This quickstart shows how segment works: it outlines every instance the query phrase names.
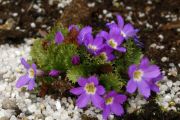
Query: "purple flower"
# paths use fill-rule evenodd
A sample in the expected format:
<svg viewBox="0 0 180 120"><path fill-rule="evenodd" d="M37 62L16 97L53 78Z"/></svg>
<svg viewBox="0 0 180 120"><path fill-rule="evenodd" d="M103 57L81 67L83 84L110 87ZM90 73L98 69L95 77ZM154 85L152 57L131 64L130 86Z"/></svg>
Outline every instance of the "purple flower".
<svg viewBox="0 0 180 120"><path fill-rule="evenodd" d="M148 82L149 85L151 90L157 93L160 92L159 87L157 84L157 82L163 79L163 75L161 73L159 76L155 78Z"/></svg>
<svg viewBox="0 0 180 120"><path fill-rule="evenodd" d="M156 80L153 79L155 79L161 74L160 71L159 67L155 65L151 65L148 59L149 58L142 58L140 63L141 64L137 65L134 64L130 66L128 72L130 79L128 82L127 87L127 91L130 93L134 93L138 87L138 89L141 95L145 96L147 99L150 95L150 90L151 90L153 86L152 86Z"/></svg>
<svg viewBox="0 0 180 120"><path fill-rule="evenodd" d="M21 58L21 64L25 66L24 67L28 70L27 71L26 75L20 77L17 82L16 85L17 88L19 88L23 86L28 85L28 90L33 90L35 86L35 82L36 72L36 66L33 62L32 66L31 66L26 62L24 58Z"/></svg>
<svg viewBox="0 0 180 120"><path fill-rule="evenodd" d="M56 77L60 74L60 71L56 70L52 70L49 72L49 76Z"/></svg>
<svg viewBox="0 0 180 120"><path fill-rule="evenodd" d="M126 48L120 46L122 43L124 41L122 36L120 35L119 34L119 28L115 27L111 28L109 33L105 32L106 31L102 31L96 36L100 36L103 37L106 41L107 45L113 49L118 51L121 52L126 52Z"/></svg>
<svg viewBox="0 0 180 120"><path fill-rule="evenodd" d="M101 108L101 104L103 100L104 99L100 96L103 95L105 92L105 90L103 86L99 85L99 82L97 77L93 76L92 76L87 79L81 77L80 79L79 77L78 83L80 86L81 87L74 88L70 90L70 92L76 95L79 95L78 99L76 100L76 104L79 108L83 108L87 106L88 103L92 101L93 105L98 108Z"/></svg>
<svg viewBox="0 0 180 120"><path fill-rule="evenodd" d="M80 63L80 57L78 55L74 55L71 60L72 64L77 65Z"/></svg>
<svg viewBox="0 0 180 120"><path fill-rule="evenodd" d="M93 34L87 34L85 38L85 39L84 43L89 52L95 55L96 55L98 51L102 49L104 47L103 38L101 37L97 37L94 39L92 35Z"/></svg>
<svg viewBox="0 0 180 120"><path fill-rule="evenodd" d="M117 24L115 23L108 23L107 25L110 29L114 27L118 27L120 29L120 33L126 40L130 38L134 38L136 35L136 34L139 30L138 29L134 29L134 28L130 23L126 24L124 24L124 20L123 20L122 16L118 15L116 16L117 18Z"/></svg>
<svg viewBox="0 0 180 120"><path fill-rule="evenodd" d="M57 44L61 44L63 42L64 38L63 34L61 32L57 32L55 36L55 43Z"/></svg>
<svg viewBox="0 0 180 120"><path fill-rule="evenodd" d="M72 29L77 29L75 30L79 31L79 27L76 25L70 25L68 29L69 33Z"/></svg>
<svg viewBox="0 0 180 120"><path fill-rule="evenodd" d="M77 38L78 39L78 43L81 45L83 42L84 44L85 36L90 33L91 35L92 31L92 27L88 26L85 27L81 29Z"/></svg>
<svg viewBox="0 0 180 120"><path fill-rule="evenodd" d="M109 115L112 113L113 113L118 116L120 116L124 114L124 110L121 104L122 104L126 101L127 97L124 95L118 94L114 91L112 91L108 93L105 97L105 101L102 106L103 110L103 119L106 120L107 120Z"/></svg>
<svg viewBox="0 0 180 120"><path fill-rule="evenodd" d="M98 52L97 56L98 56L104 60L107 61L111 61L115 59L115 57L112 52L113 52L113 49L108 46L105 46Z"/></svg>

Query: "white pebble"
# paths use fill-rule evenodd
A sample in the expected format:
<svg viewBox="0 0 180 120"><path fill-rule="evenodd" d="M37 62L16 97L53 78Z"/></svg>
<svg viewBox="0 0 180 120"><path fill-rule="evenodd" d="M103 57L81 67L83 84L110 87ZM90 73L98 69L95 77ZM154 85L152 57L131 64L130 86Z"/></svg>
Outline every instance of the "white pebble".
<svg viewBox="0 0 180 120"><path fill-rule="evenodd" d="M34 22L30 24L32 28L35 28L36 26L36 24Z"/></svg>
<svg viewBox="0 0 180 120"><path fill-rule="evenodd" d="M168 58L167 57L163 57L162 56L161 61L164 62L168 61Z"/></svg>

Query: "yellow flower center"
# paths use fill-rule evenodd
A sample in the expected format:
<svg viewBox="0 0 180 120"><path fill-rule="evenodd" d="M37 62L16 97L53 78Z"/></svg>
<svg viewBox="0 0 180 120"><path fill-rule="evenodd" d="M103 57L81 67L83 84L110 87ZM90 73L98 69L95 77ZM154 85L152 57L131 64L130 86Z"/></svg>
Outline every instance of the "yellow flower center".
<svg viewBox="0 0 180 120"><path fill-rule="evenodd" d="M141 81L143 75L143 71L139 70L138 70L134 72L133 76L135 81L139 82L140 81Z"/></svg>
<svg viewBox="0 0 180 120"><path fill-rule="evenodd" d="M89 44L88 47L88 49L90 49L94 51L98 50L97 49L97 47L93 45Z"/></svg>
<svg viewBox="0 0 180 120"><path fill-rule="evenodd" d="M110 39L109 42L108 42L111 47L116 48L117 47L117 43L113 40L115 39Z"/></svg>
<svg viewBox="0 0 180 120"><path fill-rule="evenodd" d="M113 102L113 97L110 97L106 99L106 105L112 104Z"/></svg>
<svg viewBox="0 0 180 120"><path fill-rule="evenodd" d="M95 88L94 83L88 83L85 85L85 89L86 93L91 94L95 94L96 90L96 86Z"/></svg>
<svg viewBox="0 0 180 120"><path fill-rule="evenodd" d="M107 60L107 57L105 52L103 52L100 54L100 58L103 60Z"/></svg>
<svg viewBox="0 0 180 120"><path fill-rule="evenodd" d="M35 72L31 67L28 72L28 74L30 78L34 78L35 74Z"/></svg>

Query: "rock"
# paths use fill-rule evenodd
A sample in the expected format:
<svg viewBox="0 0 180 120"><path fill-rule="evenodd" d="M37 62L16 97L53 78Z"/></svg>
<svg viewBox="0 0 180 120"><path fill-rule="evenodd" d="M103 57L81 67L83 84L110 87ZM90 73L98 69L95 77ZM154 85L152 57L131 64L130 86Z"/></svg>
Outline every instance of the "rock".
<svg viewBox="0 0 180 120"><path fill-rule="evenodd" d="M18 107L16 104L16 102L8 99L4 99L2 103L2 108L5 109L17 109Z"/></svg>
<svg viewBox="0 0 180 120"><path fill-rule="evenodd" d="M0 117L0 120L9 120L9 118L7 117Z"/></svg>

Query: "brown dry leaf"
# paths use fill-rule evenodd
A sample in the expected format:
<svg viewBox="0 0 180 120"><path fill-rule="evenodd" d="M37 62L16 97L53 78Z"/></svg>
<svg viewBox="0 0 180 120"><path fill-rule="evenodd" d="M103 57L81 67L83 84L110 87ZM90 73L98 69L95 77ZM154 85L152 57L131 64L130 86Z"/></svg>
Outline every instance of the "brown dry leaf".
<svg viewBox="0 0 180 120"><path fill-rule="evenodd" d="M40 89L39 96L44 97L45 97L46 93L47 94L49 87L49 85L42 81L42 85Z"/></svg>
<svg viewBox="0 0 180 120"><path fill-rule="evenodd" d="M174 22L168 23L164 25L162 25L161 29L162 27L162 30L166 30L173 29L180 28L180 21L176 21Z"/></svg>
<svg viewBox="0 0 180 120"><path fill-rule="evenodd" d="M75 29L76 28L71 28L73 29L68 33L67 37L66 37L64 42L68 44L74 44L78 46L77 37L79 33L80 32Z"/></svg>
<svg viewBox="0 0 180 120"><path fill-rule="evenodd" d="M1 25L0 24L0 29L3 30L10 30L14 28L15 27L15 23L17 23L13 20L15 19L10 18L6 20L5 24Z"/></svg>

